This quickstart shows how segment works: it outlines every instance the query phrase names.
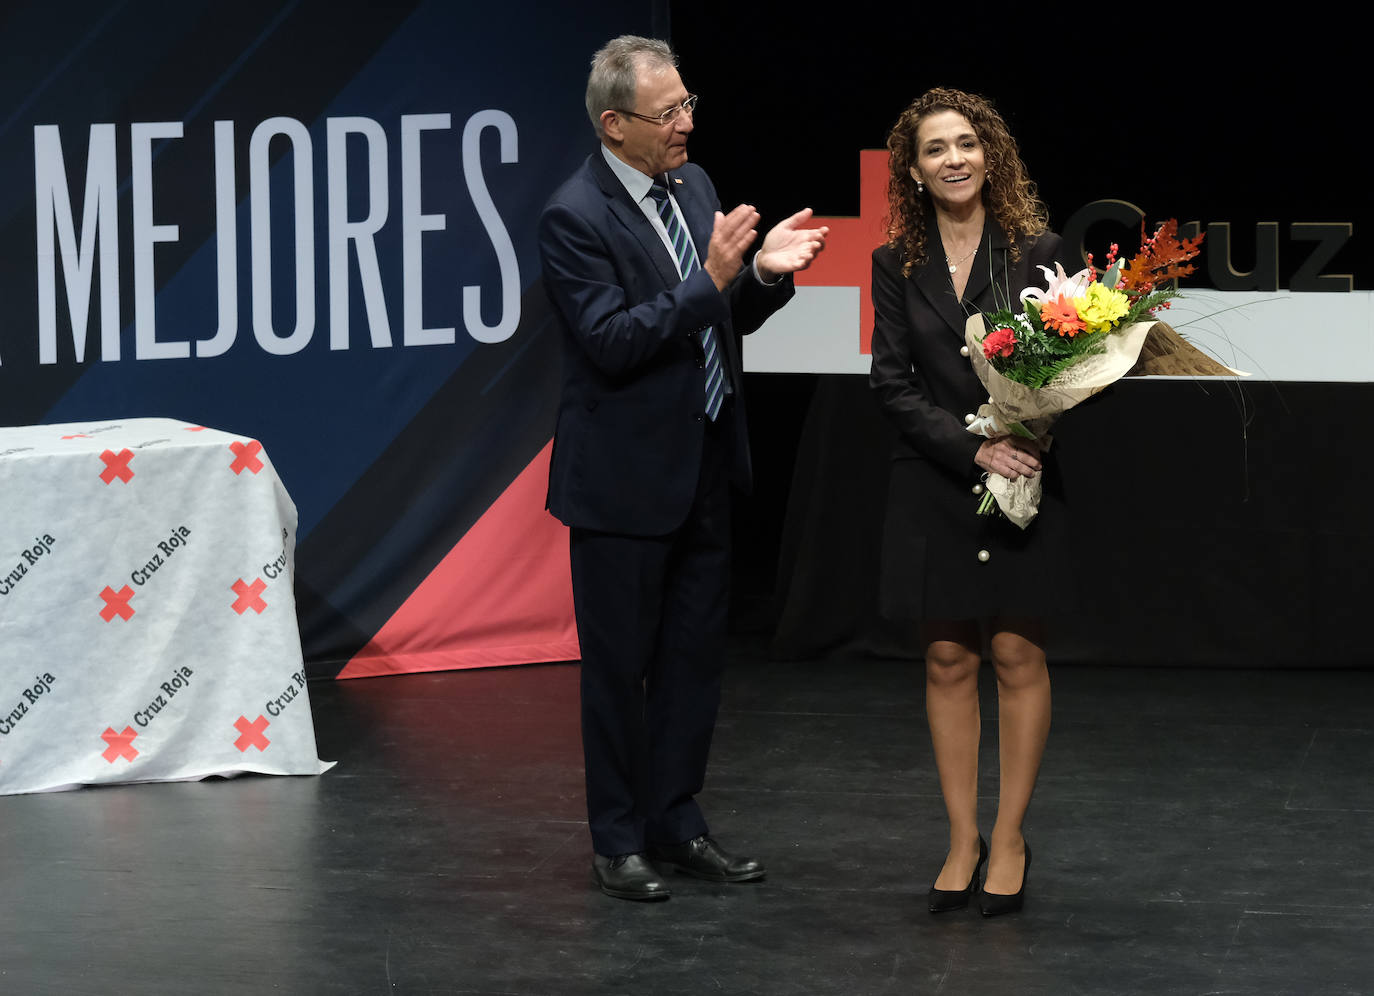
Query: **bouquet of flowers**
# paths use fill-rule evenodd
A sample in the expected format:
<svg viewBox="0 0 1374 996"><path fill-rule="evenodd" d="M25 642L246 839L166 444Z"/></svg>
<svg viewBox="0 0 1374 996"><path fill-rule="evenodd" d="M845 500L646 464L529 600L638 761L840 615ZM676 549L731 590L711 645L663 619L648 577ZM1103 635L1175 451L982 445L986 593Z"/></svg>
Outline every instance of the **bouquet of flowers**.
<svg viewBox="0 0 1374 996"><path fill-rule="evenodd" d="M1021 291L1019 313L1007 308L971 317L964 333L973 367L991 396L967 430L989 437L1011 434L1038 440L1043 450L1053 442L1048 432L1057 416L1129 373L1184 373L1196 375L1238 375L1199 352L1153 315L1179 295L1172 282L1194 271L1189 262L1199 253L1202 236L1179 239L1176 220L1167 221L1142 241L1140 252L1128 261L1118 257L1119 247L1113 243L1101 276L1088 256L1088 267L1070 276L1056 263L1056 273L1042 266L1049 283L1044 290L1033 287ZM990 473L978 511L990 515L997 507L1022 529L1036 516L1040 497L1040 475L1010 480Z"/></svg>

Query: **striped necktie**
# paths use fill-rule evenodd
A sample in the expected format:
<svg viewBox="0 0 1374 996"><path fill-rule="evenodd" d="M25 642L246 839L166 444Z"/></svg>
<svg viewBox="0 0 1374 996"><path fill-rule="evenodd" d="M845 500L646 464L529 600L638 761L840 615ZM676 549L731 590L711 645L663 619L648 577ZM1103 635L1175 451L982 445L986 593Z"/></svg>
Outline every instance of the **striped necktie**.
<svg viewBox="0 0 1374 996"><path fill-rule="evenodd" d="M691 241L675 210L666 185L656 178L649 192L656 203L658 214L664 225L676 255L680 276L684 279L701 268ZM717 418L726 393L725 378L716 336L710 326L700 332L700 341L704 353L706 413L712 422Z"/></svg>

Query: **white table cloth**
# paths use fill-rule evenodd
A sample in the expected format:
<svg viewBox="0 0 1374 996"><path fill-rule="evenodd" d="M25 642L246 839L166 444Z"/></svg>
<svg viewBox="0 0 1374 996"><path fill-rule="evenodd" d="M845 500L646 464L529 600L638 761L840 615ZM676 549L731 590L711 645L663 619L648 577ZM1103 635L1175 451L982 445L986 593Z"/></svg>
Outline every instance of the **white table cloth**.
<svg viewBox="0 0 1374 996"><path fill-rule="evenodd" d="M330 767L317 754L292 590L297 512L259 441L169 419L130 419L113 422L0 428L0 794L57 790L92 784L192 779L240 773L318 774Z"/></svg>

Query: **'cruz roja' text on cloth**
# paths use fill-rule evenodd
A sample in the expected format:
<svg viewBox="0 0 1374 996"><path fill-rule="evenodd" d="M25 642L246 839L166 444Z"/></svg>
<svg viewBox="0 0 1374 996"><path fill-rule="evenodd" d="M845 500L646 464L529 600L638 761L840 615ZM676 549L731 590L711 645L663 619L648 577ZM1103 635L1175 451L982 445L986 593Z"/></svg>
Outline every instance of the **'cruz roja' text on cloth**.
<svg viewBox="0 0 1374 996"><path fill-rule="evenodd" d="M318 760L292 590L297 512L259 441L169 419L132 419L112 422L0 428L0 788L1 795L108 783L192 779L249 772L316 775L332 766Z"/></svg>

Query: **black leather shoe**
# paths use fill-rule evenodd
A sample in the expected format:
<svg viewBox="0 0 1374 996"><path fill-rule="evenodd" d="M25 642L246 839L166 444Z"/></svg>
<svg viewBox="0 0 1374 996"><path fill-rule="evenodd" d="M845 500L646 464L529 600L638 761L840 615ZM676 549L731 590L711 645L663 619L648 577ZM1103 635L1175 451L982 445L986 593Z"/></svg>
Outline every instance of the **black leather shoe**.
<svg viewBox="0 0 1374 996"><path fill-rule="evenodd" d="M1027 878L1031 861L1031 848L1027 841L1025 847L1025 858L1022 884L1017 893L1011 895L982 892L980 902L981 912L984 917L990 917L1020 911L1023 906Z"/></svg>
<svg viewBox="0 0 1374 996"><path fill-rule="evenodd" d="M595 855L592 866L593 880L603 893L614 898L642 901L658 901L670 898L671 893L666 882L642 853L634 853L611 857Z"/></svg>
<svg viewBox="0 0 1374 996"><path fill-rule="evenodd" d="M651 845L649 855L654 861L667 865L677 872L708 881L734 883L761 879L767 874L762 863L754 859L732 856L722 849L710 836L703 835L677 845Z"/></svg>
<svg viewBox="0 0 1374 996"><path fill-rule="evenodd" d="M988 847L986 841L979 835L979 858L967 887L961 890L943 890L932 887L928 892L929 913L939 913L965 909L979 883L979 874L988 857Z"/></svg>

